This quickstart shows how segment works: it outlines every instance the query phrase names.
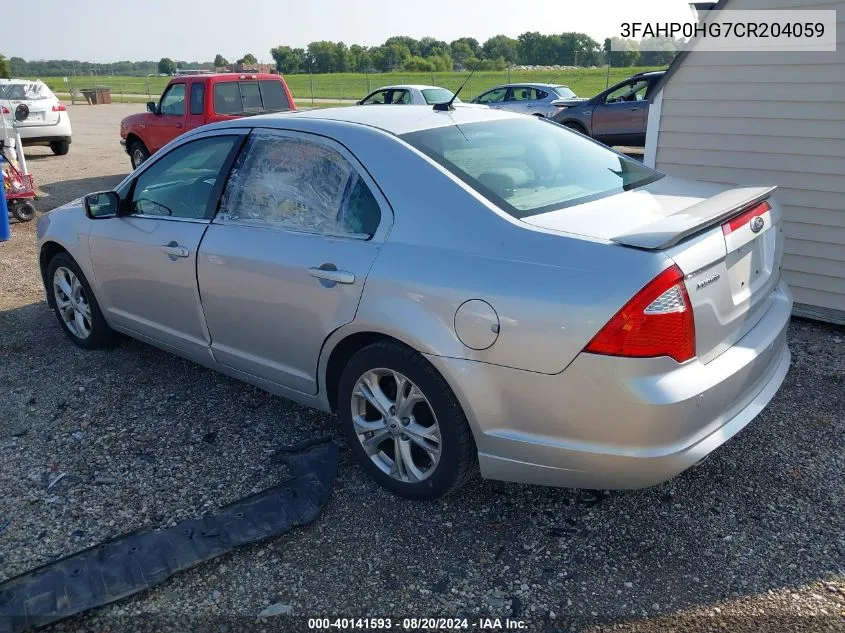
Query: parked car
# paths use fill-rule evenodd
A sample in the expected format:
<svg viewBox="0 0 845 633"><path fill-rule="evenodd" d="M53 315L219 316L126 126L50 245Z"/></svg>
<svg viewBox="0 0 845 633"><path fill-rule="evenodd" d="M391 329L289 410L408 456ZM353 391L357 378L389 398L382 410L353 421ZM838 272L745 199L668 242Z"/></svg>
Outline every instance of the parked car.
<svg viewBox="0 0 845 633"><path fill-rule="evenodd" d="M563 99L552 101L548 116L555 121L581 133L592 137L608 145L644 146L648 116L649 96L665 71L651 71L637 74L611 87L588 100Z"/></svg>
<svg viewBox="0 0 845 633"><path fill-rule="evenodd" d="M358 102L358 105L431 105L449 102L454 96L453 92L442 87L423 85L398 85L382 87L372 92ZM455 98L454 104L462 103L459 98Z"/></svg>
<svg viewBox="0 0 845 633"><path fill-rule="evenodd" d="M483 93L470 102L474 104L482 104L494 109L501 109L541 117L545 117L549 111L553 101L560 99L577 99L575 93L565 85L536 83L527 83L523 84L508 84L495 87Z"/></svg>
<svg viewBox="0 0 845 633"><path fill-rule="evenodd" d="M366 472L392 492L415 498L435 498L463 485L478 468L489 479L589 488L635 488L661 482L700 461L747 425L777 392L791 362L785 336L793 301L780 276L783 241L781 208L766 187L731 188L671 178L547 120L477 107L440 112L429 106L384 109L363 106L231 120L189 132L167 145L110 192L93 194L48 213L38 222L40 268L50 305L69 340L87 350L107 346L119 331L306 405L338 413L350 448Z"/></svg>
<svg viewBox="0 0 845 633"><path fill-rule="evenodd" d="M254 74L221 73L215 74L180 76L171 79L158 102L147 102L147 112L131 115L123 119L120 129L121 143L129 155L134 170L162 147L183 133L209 123L234 119L246 116L291 110L295 110L294 100L283 77L275 74Z"/></svg>
<svg viewBox="0 0 845 633"><path fill-rule="evenodd" d="M43 145L49 146L55 155L67 155L72 141L72 131L70 119L65 105L50 89L44 82L16 79L0 83L0 113L10 125L14 122L24 146ZM23 121L15 121L14 112L22 104L28 108L28 117Z"/></svg>

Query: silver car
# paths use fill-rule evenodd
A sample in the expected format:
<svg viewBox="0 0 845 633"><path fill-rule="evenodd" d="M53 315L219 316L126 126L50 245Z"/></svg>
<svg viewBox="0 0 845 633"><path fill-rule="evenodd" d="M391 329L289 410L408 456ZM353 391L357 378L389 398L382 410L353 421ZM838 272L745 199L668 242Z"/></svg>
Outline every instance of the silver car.
<svg viewBox="0 0 845 633"><path fill-rule="evenodd" d="M70 340L89 350L109 345L118 331L317 409L337 413L351 449L364 469L384 487L411 498L434 498L455 490L480 470L483 477L536 484L593 488L635 488L662 482L700 461L748 424L774 396L790 365L785 335L793 300L781 280L782 214L770 187L729 188L670 178L548 120L483 109L377 108L361 106L232 120L191 131L167 145L111 192L93 194L42 216L38 224L40 265L49 303Z"/></svg>
<svg viewBox="0 0 845 633"><path fill-rule="evenodd" d="M537 83L520 83L518 84L508 84L495 87L483 93L470 102L474 104L482 104L494 109L500 109L545 118L552 109L552 103L557 100L566 99L577 99L575 93L565 85Z"/></svg>

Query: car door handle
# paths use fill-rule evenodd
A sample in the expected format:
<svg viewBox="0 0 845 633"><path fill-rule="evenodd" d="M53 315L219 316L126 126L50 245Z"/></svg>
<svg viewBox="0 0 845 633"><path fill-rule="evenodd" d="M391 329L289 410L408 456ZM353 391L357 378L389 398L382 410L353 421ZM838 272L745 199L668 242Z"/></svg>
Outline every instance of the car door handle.
<svg viewBox="0 0 845 633"><path fill-rule="evenodd" d="M308 269L308 273L313 277L327 281L344 284L353 284L355 281L355 277L353 273L344 270L330 269L327 267L312 267Z"/></svg>
<svg viewBox="0 0 845 633"><path fill-rule="evenodd" d="M165 253L172 258L181 257L179 258L184 258L189 256L189 249L185 247L180 245L176 241L172 241L166 245L162 245L160 248L161 251Z"/></svg>

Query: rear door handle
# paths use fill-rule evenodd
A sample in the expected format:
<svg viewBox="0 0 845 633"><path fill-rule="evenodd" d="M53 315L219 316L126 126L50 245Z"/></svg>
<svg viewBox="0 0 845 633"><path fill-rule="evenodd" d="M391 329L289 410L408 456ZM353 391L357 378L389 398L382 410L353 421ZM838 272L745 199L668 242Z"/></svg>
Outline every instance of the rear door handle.
<svg viewBox="0 0 845 633"><path fill-rule="evenodd" d="M160 250L172 258L184 258L189 256L189 249L180 245L175 241L171 241L170 243L161 246Z"/></svg>
<svg viewBox="0 0 845 633"><path fill-rule="evenodd" d="M330 269L326 267L312 267L308 269L308 273L313 277L327 281L344 284L353 284L355 281L355 277L353 273L344 270Z"/></svg>

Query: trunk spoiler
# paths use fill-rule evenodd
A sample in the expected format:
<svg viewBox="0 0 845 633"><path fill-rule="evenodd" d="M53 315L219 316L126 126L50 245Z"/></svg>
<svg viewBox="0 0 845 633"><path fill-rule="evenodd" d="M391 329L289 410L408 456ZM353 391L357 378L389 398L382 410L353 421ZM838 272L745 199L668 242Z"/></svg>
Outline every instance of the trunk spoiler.
<svg viewBox="0 0 845 633"><path fill-rule="evenodd" d="M628 246L650 250L661 250L671 247L693 234L730 218L744 209L769 197L776 187L747 187L731 189L695 204L682 211L645 225L632 232L611 238L611 241Z"/></svg>

